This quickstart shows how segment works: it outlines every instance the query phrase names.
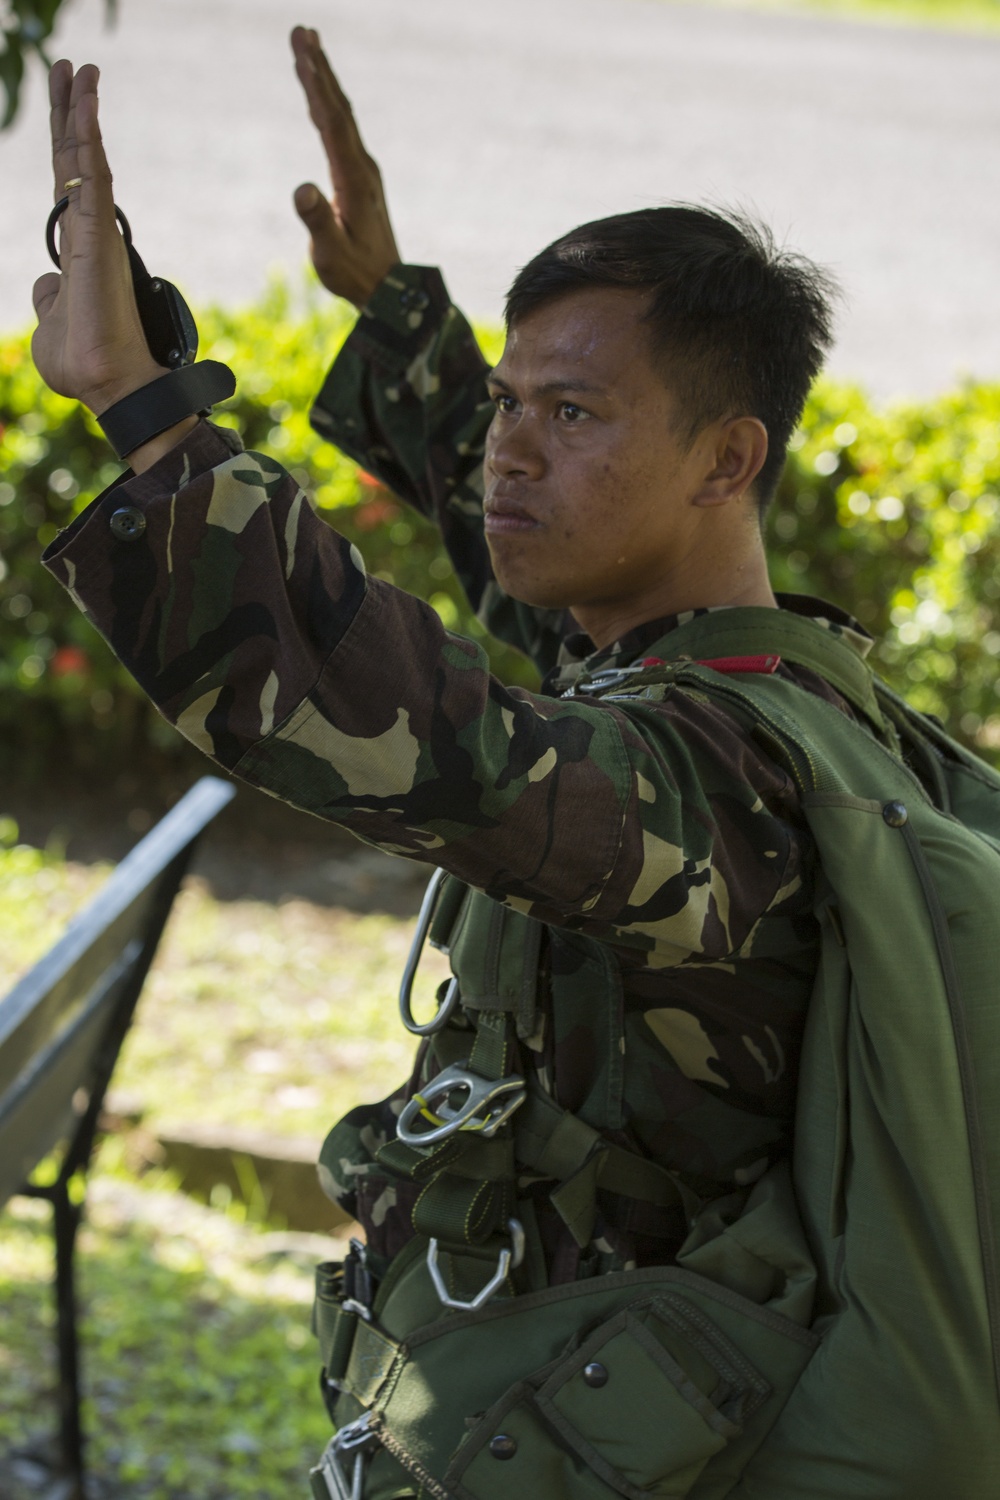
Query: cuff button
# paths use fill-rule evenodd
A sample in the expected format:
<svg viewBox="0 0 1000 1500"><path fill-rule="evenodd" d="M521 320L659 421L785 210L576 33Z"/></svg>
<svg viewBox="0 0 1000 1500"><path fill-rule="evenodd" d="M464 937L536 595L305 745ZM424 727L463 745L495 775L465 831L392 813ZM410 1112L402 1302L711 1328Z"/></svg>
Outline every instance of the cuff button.
<svg viewBox="0 0 1000 1500"><path fill-rule="evenodd" d="M110 528L113 535L120 541L135 541L146 531L146 519L142 511L135 507L130 506L120 508L113 512L110 519Z"/></svg>
<svg viewBox="0 0 1000 1500"><path fill-rule="evenodd" d="M400 295L400 303L405 310L424 310L428 305L430 300L428 294L420 288L414 287L408 287Z"/></svg>

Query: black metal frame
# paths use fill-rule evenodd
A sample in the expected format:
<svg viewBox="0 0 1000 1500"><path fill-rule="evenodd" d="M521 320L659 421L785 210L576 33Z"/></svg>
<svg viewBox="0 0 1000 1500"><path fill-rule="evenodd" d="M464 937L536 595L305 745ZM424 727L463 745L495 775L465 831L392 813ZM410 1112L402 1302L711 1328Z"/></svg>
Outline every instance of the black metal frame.
<svg viewBox="0 0 1000 1500"><path fill-rule="evenodd" d="M51 1184L0 1180L0 1206L8 1196L23 1195L47 1200L52 1206L55 1256L61 1468L70 1484L67 1500L85 1500L84 1437L80 1414L80 1369L73 1250L84 1207L69 1196L72 1179L88 1171L107 1088L175 896L201 833L234 794L233 786L216 778L204 777L125 859L95 898L72 922L65 935L0 1002L0 1133L26 1119L24 1139L18 1139L19 1173L29 1174L60 1139L65 1141L57 1179ZM47 1108L32 1121L31 1111L43 1099ZM76 1069L74 1050L83 1054Z"/></svg>

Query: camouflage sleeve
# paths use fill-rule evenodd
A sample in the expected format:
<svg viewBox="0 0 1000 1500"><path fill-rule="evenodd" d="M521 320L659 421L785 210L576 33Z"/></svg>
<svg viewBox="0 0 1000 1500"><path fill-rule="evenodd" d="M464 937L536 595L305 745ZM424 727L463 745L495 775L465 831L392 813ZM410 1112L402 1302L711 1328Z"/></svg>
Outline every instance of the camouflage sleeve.
<svg viewBox="0 0 1000 1500"><path fill-rule="evenodd" d="M495 581L483 532L483 457L486 433L494 411L484 381L489 368L466 319L450 302L441 274L433 268L398 266L382 283L363 311L321 388L310 416L315 429L437 525L458 577L476 615L491 634L529 655L543 675L556 661L566 617L562 611L538 610L510 599Z"/></svg>
<svg viewBox="0 0 1000 1500"><path fill-rule="evenodd" d="M44 558L166 717L219 764L255 786L345 827L369 843L449 870L500 900L547 921L664 954L664 963L692 953L723 958L741 946L764 910L781 897L792 851L782 807L792 791L785 778L721 711L685 698L625 704L538 696L500 684L478 645L446 631L432 607L366 573L358 551L320 520L293 479L273 460L251 452L234 454L215 428L204 422L152 469L104 493L49 549Z"/></svg>

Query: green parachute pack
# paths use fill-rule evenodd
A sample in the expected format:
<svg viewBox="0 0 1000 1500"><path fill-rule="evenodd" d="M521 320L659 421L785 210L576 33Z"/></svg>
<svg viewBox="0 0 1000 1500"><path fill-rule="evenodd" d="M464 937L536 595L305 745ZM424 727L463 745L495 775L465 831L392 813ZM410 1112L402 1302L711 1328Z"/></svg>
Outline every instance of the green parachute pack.
<svg viewBox="0 0 1000 1500"><path fill-rule="evenodd" d="M1000 1492L1000 777L889 691L837 634L790 612L735 608L693 619L652 648L665 660L580 682L578 692L623 701L686 693L724 705L795 778L820 861L816 908L823 939L801 1062L793 1157L732 1198L699 1205L675 1175L606 1141L522 1078L517 1051L530 1023L539 924L447 879L429 924L458 976L429 1031L426 1078L378 1158L388 1172L421 1188L412 1215L416 1233L373 1292L358 1248L345 1264L319 1267L314 1318L337 1433L311 1479L316 1500L523 1500L609 1500L615 1496L723 1500L984 1500ZM548 1287L540 1279L531 1218L516 1190L526 1174L552 1181L551 1200L584 1245L599 1187L688 1216L689 1234L675 1262ZM722 673L701 662L751 653L775 655L818 671L854 706L857 722L790 681L765 672ZM602 983L602 944L592 942L591 984Z"/></svg>

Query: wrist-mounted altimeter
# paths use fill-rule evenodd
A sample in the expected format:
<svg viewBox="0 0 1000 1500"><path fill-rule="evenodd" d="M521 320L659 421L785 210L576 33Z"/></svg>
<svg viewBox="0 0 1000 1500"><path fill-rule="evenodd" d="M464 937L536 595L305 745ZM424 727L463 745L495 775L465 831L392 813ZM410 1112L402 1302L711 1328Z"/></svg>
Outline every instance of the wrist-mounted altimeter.
<svg viewBox="0 0 1000 1500"><path fill-rule="evenodd" d="M235 391L235 377L228 367L216 361L195 362L198 344L197 326L185 299L173 284L160 277L151 276L133 244L130 226L122 210L115 204L115 214L126 246L139 318L152 358L168 372L96 416L119 459L188 415L208 415L213 404L231 397ZM57 223L70 202L67 195L56 203L47 222L46 241L51 260L61 269L55 238Z"/></svg>

